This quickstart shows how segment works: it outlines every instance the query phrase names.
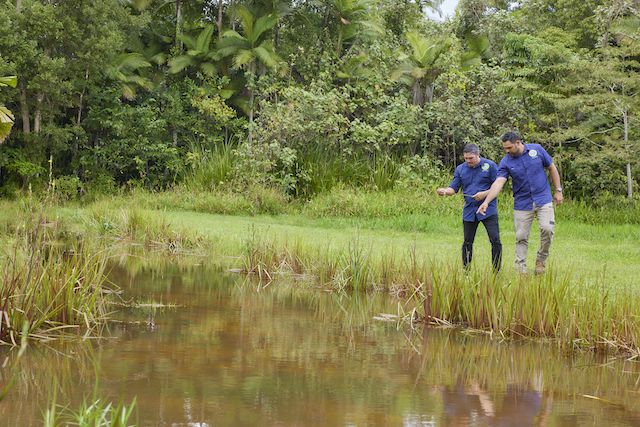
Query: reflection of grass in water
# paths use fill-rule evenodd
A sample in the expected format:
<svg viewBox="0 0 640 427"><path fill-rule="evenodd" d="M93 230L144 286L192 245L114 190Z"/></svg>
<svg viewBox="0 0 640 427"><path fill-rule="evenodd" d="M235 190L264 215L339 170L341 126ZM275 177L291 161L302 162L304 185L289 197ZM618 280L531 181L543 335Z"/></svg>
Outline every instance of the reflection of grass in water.
<svg viewBox="0 0 640 427"><path fill-rule="evenodd" d="M135 405L135 399L129 404L119 403L115 405L98 397L99 393L101 355L96 350L93 342L73 340L65 343L58 343L54 346L43 344L31 346L27 352L8 355L14 361L4 361L13 367L15 380L8 399L6 410L28 417L35 413L34 409L41 408L37 413L44 413L43 425L48 426L74 425L81 426L125 426L130 425ZM92 398L85 397L79 405L60 405L56 402L76 402L80 390L92 390ZM27 420L35 421L29 418L22 418L23 423Z"/></svg>
<svg viewBox="0 0 640 427"><path fill-rule="evenodd" d="M640 407L637 397L640 387L636 380L640 374L640 365L632 361L623 362L604 358L594 354L583 354L579 357L568 357L553 348L536 343L524 341L507 343L481 336L469 336L453 331L432 331L425 329L423 334L411 338L419 354L419 381L428 383L455 386L456 382L467 384L477 383L494 395L504 393L511 384L523 389L534 389L564 396L573 396L586 407L593 404L581 398L585 394L593 394L613 402L621 403L628 410L639 411Z"/></svg>
<svg viewBox="0 0 640 427"><path fill-rule="evenodd" d="M638 369L631 361L623 368L633 373L621 373L621 365L616 363L607 368L596 366L607 362L593 353L566 358L553 346L520 341L504 342L428 328L426 335L417 334L405 326L400 333L380 333L396 325L370 321L377 313L395 313L398 307L381 293L312 292L294 281L274 282L266 289L255 282L231 287L230 311L212 312L209 318L183 325L183 333L200 341L204 335L218 347L220 342L234 350L218 362L221 369L211 369L211 358L164 357L165 367L180 373L180 380L170 382L148 379L154 394L177 394L181 396L220 396L221 386L227 399L221 403L239 411L246 409L242 404L248 393L260 397L269 411L280 411L279 401L294 401L302 396L314 402L335 404L339 410L352 412L364 425L373 405L394 416L416 410L442 417L439 384L452 387L459 381L469 385L476 384L488 391L499 405L501 393L514 386L524 389L542 389L560 399L566 413L586 411L591 415L593 402L580 396L586 394L622 404L629 410L638 408L636 397ZM157 356L144 351L144 360L104 360L103 378L128 378L132 373L158 364ZM231 336L236 326L229 313L241 306L244 321L240 346L235 348ZM206 286L199 270L188 270L181 274L191 290L198 286ZM55 366L31 371L47 384L46 375L56 376ZM88 370L85 389L91 389L92 367L77 360L78 369ZM295 420L307 414L301 406L293 406L286 414ZM222 299L227 297L228 283L217 285ZM74 390L79 387L70 379L63 389ZM141 411L145 401L143 394L138 394ZM41 358L49 366L50 355Z"/></svg>
<svg viewBox="0 0 640 427"><path fill-rule="evenodd" d="M232 291L233 304L244 306L248 348L262 348L264 343L289 342L284 348L273 346L266 347L267 356L253 355L247 363L263 363L252 359L269 356L279 360L294 358L311 372L320 371L329 376L333 372L324 368L345 363L356 363L364 378L351 374L342 380L331 375L313 386L314 390L330 387L333 393L348 395L356 383L370 399L377 395L404 396L405 392L393 374L380 372L380 358L384 357L386 370L406 369L415 372L415 386L440 384L454 387L458 381L468 384L477 384L497 396L506 392L508 388L543 390L548 393L556 393L564 399L575 395L575 407L587 409L590 405L581 395L590 394L615 402L622 402L630 410L640 409L634 394L624 392L640 390L635 380L640 372L640 368L630 361L624 369L617 361L608 369L600 366L608 361L598 355L589 353L567 358L556 347L524 340L505 342L501 339L490 339L484 333L477 336L439 329L425 329L425 334L416 333L404 325L399 333L378 335L375 331L389 326L371 321L373 315L383 312L393 313L394 304L388 298L378 293L360 293L352 295L336 292L311 292L292 281L275 281L266 290L250 279L246 284L237 284ZM248 379L246 387L266 393L282 384L283 379L266 376ZM298 319L297 311L288 312L292 305L313 313L313 320L290 324L282 320ZM342 329L342 335L336 335L330 324ZM304 390L303 385L295 382L290 386ZM352 372L346 367L337 372ZM620 369L629 370L628 374L621 373ZM363 348L372 349L371 355Z"/></svg>

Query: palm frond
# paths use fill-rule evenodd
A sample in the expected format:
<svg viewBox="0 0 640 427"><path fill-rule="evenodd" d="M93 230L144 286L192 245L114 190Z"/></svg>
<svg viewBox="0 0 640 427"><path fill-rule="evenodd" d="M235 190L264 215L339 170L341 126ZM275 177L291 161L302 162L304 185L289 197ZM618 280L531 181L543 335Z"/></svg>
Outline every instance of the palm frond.
<svg viewBox="0 0 640 427"><path fill-rule="evenodd" d="M234 68L238 69L243 67L252 62L255 58L254 52L251 50L242 49L236 54L233 59Z"/></svg>
<svg viewBox="0 0 640 427"><path fill-rule="evenodd" d="M269 68L276 68L281 60L274 51L265 47L263 42L263 44L253 49L254 54L263 64Z"/></svg>
<svg viewBox="0 0 640 427"><path fill-rule="evenodd" d="M173 74L179 73L186 68L194 64L194 60L192 56L188 55L180 55L169 60L169 72Z"/></svg>
<svg viewBox="0 0 640 427"><path fill-rule="evenodd" d="M244 33L248 36L246 37L250 39L253 32L254 24L254 16L248 8L243 5L237 6L236 12L240 18L241 23Z"/></svg>
<svg viewBox="0 0 640 427"><path fill-rule="evenodd" d="M259 17L256 21L252 33L247 33L248 37L253 44L257 43L263 33L271 29L277 24L278 18L275 14L270 14Z"/></svg>
<svg viewBox="0 0 640 427"><path fill-rule="evenodd" d="M214 26L208 23L198 36L195 45L195 49L204 52L208 51L211 41L214 30Z"/></svg>

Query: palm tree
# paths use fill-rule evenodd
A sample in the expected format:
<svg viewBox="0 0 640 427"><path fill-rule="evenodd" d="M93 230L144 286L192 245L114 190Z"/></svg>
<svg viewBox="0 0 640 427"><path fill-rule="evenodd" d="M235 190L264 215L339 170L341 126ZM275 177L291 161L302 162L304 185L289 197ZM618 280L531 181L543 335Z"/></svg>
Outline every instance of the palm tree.
<svg viewBox="0 0 640 427"><path fill-rule="evenodd" d="M204 74L211 76L215 75L217 67L217 63L221 58L220 54L216 50L211 48L211 42L215 27L208 23L202 30L196 39L186 35L181 35L180 38L187 49L186 54L182 54L171 59L169 63L171 73L177 73L188 67L197 65Z"/></svg>
<svg viewBox="0 0 640 427"><path fill-rule="evenodd" d="M9 134L12 127L14 123L14 116L12 112L7 108L4 105L0 104L0 144L3 143ZM17 83L17 76L9 76L5 77L0 77L0 87L16 87Z"/></svg>
<svg viewBox="0 0 640 427"><path fill-rule="evenodd" d="M416 32L411 32L407 34L407 40L411 47L411 55L403 53L400 56L400 64L394 71L392 75L393 79L403 82L412 88L412 103L415 105L424 106L425 100L430 103L433 97L433 86L436 79L444 70L443 64L439 60L444 53L451 48L452 41L449 37L427 38Z"/></svg>
<svg viewBox="0 0 640 427"><path fill-rule="evenodd" d="M371 16L372 0L323 0L327 7L327 14L334 20L338 27L336 45L336 51L337 55L341 55L345 42L350 41L358 37L375 37L383 32L382 28Z"/></svg>
<svg viewBox="0 0 640 427"><path fill-rule="evenodd" d="M241 5L237 8L236 13L240 20L242 28L242 34L232 30L226 31L218 43L218 52L221 57L231 57L233 68L246 70L249 74L250 79L254 78L259 67L261 75L268 69L280 69L284 63L274 50L271 40L266 40L266 33L276 25L278 17L272 13L257 17L247 8ZM251 82L249 82L249 142L252 142L252 131L254 112L255 91Z"/></svg>
<svg viewBox="0 0 640 427"><path fill-rule="evenodd" d="M144 55L138 52L130 52L128 53L123 53L115 57L107 70L107 75L117 81L121 87L122 94L125 98L130 100L135 98L138 86L147 89L151 88L152 84L149 79L139 74L140 69L151 67L151 64Z"/></svg>

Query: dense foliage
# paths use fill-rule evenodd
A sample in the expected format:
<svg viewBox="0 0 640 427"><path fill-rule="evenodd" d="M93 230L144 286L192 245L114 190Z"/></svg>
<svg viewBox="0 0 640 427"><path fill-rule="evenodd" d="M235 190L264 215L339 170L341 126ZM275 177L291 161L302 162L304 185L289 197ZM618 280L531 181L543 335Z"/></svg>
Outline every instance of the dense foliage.
<svg viewBox="0 0 640 427"><path fill-rule="evenodd" d="M18 83L0 88L0 108L12 112L15 126L0 149L0 187L3 194L55 184L61 196L70 198L134 187L160 189L181 185L239 191L268 186L288 196L307 198L341 184L383 190L440 181L461 158L461 149L466 142L478 142L487 157L500 159L499 134L515 128L529 141L543 143L555 157L569 195L588 200L601 196L626 195L637 190L640 179L639 143L640 77L640 6L637 0L525 0L518 2L498 0L461 0L454 17L441 23L426 18L425 9L437 7L438 2L385 0L0 0L0 76L18 76Z"/></svg>

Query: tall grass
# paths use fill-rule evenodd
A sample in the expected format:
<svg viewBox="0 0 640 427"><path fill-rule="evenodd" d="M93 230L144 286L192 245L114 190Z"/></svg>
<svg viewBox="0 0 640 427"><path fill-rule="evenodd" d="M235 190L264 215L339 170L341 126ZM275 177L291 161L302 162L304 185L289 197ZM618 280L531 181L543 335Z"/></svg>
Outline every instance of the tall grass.
<svg viewBox="0 0 640 427"><path fill-rule="evenodd" d="M75 426L82 427L128 427L135 424L130 424L135 406L135 400L131 403L127 405L121 403L114 405L108 402L104 402L99 399L91 401L85 400L78 408L74 409L67 406L61 406L53 402L44 414L43 421L43 427Z"/></svg>
<svg viewBox="0 0 640 427"><path fill-rule="evenodd" d="M95 204L88 211L88 215L85 222L86 226L85 232L90 236L95 235L115 241L141 244L147 249L159 249L171 254L180 253L197 249L203 244L203 239L197 232L186 230L176 230L168 220L163 217L149 216L136 207L118 209L114 210L102 204ZM109 246L108 241L102 246Z"/></svg>
<svg viewBox="0 0 640 427"><path fill-rule="evenodd" d="M24 221L14 237L14 244L3 247L0 295L0 342L17 345L23 325L29 324L27 334L34 339L50 339L70 329L81 329L89 335L107 318L107 303L109 290L105 286L105 271L108 257L104 251L95 251L80 243L65 245L61 239L66 232L56 221L48 220L43 211L30 210L25 211Z"/></svg>
<svg viewBox="0 0 640 427"><path fill-rule="evenodd" d="M361 291L375 289L384 289L409 298L422 314L422 320L431 323L457 325L485 331L505 337L532 337L553 338L567 347L589 348L597 351L614 350L640 354L640 315L639 294L627 289L611 294L605 286L602 278L599 286L588 286L575 279L568 273L561 273L551 268L546 274L539 276L521 275L509 270L496 274L490 268L466 271L456 264L419 259L416 254L397 258L390 254L374 257L355 239L346 250L305 246L301 242L287 243L278 246L274 243L254 238L246 244L245 272L259 274L265 281L288 272L316 284L340 290Z"/></svg>
<svg viewBox="0 0 640 427"><path fill-rule="evenodd" d="M192 191L202 191L213 190L222 186L229 182L233 177L234 164L235 160L232 145L221 144L216 146L211 150L195 147L192 148L189 159L191 164L191 169L187 174L183 183L184 187Z"/></svg>

